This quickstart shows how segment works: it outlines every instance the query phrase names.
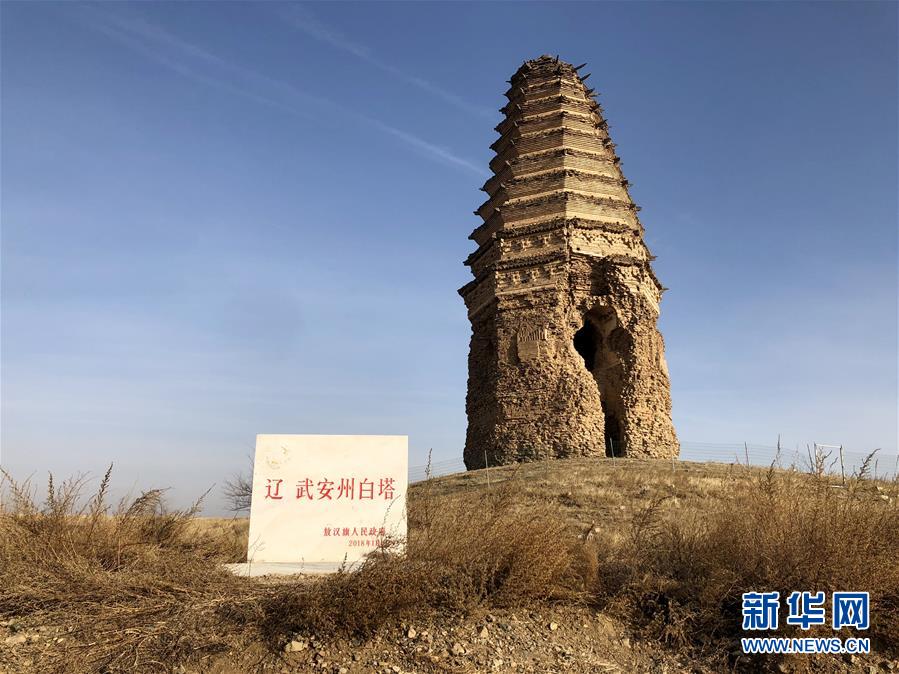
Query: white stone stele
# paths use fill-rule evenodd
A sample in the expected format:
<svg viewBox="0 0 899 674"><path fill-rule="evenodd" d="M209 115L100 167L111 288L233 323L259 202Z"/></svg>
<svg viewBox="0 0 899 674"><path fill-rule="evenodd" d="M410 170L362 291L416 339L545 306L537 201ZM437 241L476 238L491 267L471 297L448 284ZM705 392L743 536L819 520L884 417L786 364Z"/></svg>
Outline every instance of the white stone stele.
<svg viewBox="0 0 899 674"><path fill-rule="evenodd" d="M263 435L257 435L255 454L247 563L228 566L237 574L251 576L292 573L326 573L353 566L378 547L385 536L404 542L406 535L406 495L408 487L408 437L403 436Z"/></svg>

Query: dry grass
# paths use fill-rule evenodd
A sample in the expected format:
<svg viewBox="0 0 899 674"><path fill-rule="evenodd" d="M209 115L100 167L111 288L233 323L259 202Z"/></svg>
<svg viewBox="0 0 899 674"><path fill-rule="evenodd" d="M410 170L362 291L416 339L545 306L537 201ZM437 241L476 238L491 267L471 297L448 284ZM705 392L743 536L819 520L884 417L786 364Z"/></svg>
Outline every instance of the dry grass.
<svg viewBox="0 0 899 674"><path fill-rule="evenodd" d="M899 652L899 484L879 484L857 476L843 485L824 476L771 470L766 473L752 472L751 479L733 482L727 497L704 509L673 512L665 507L665 499L657 499L634 515L624 534L603 530L596 543L598 566L596 595L601 608L625 616L648 637L679 646L719 649L728 641L744 635L739 621L742 592L778 590L784 600L793 590L825 591L862 590L871 592L872 624L868 633L880 651ZM783 623L779 634L801 633ZM834 636L828 625L820 633Z"/></svg>
<svg viewBox="0 0 899 674"><path fill-rule="evenodd" d="M405 555L394 554L389 548L369 556L361 566L309 584L296 585L273 594L264 605L266 635L274 642L282 642L295 633L367 638L384 624L435 612L462 612L484 603L496 606L514 606L535 602L575 597L581 579L574 566L579 550L575 540L564 537L560 508L547 504L521 511L511 484L507 488L433 502L421 491L410 501L410 534Z"/></svg>
<svg viewBox="0 0 899 674"><path fill-rule="evenodd" d="M47 654L46 668L61 671L145 670L224 646L217 636L217 607L239 589L233 577L219 569L223 540L202 540L188 534L199 505L182 512L165 509L162 492L154 489L114 507L107 504L108 471L97 491L84 505L80 501L84 480L74 479L57 486L50 479L44 503L36 503L30 484L19 485L5 476L9 498L0 516L0 616L64 629L69 646ZM190 638L202 632L203 640Z"/></svg>
<svg viewBox="0 0 899 674"><path fill-rule="evenodd" d="M57 489L51 481L44 503L37 503L30 485L19 485L7 478L11 497L0 517L0 616L61 629L73 645L39 654L40 671L127 672L150 671L261 640L273 655L296 632L367 637L386 622L430 611L459 612L485 601L506 606L566 596L568 581L577 578L570 570L571 549L559 545L560 510L551 504L520 513L511 488L501 489L413 511L413 527L405 556L386 549L369 557L360 567L318 581L271 585L234 577L219 568L246 550L246 526L240 521L194 519L197 510L165 511L160 491L151 491L113 508L105 504L109 473L86 505L78 505L83 481L74 479Z"/></svg>
<svg viewBox="0 0 899 674"><path fill-rule="evenodd" d="M191 545L213 552L213 556L219 561L225 563L246 562L249 522L248 518L225 518L197 517L191 519L187 522L183 532L185 539L191 541Z"/></svg>
<svg viewBox="0 0 899 674"><path fill-rule="evenodd" d="M275 659L282 645L295 633L366 639L384 626L436 614L463 614L475 607L532 605L543 602L570 602L593 606L627 620L645 639L724 660L734 637L740 635L740 593L750 590L867 590L872 593L872 636L879 650L899 653L899 483L874 482L861 475L836 488L827 476L738 467L623 460L572 460L494 469L479 471L414 485L409 496L410 533L405 555L382 549L357 568L315 581L274 584L233 577L219 570L219 562L240 559L246 546L246 520L196 520L194 510L166 512L159 492L153 491L113 508L105 503L108 476L88 503L79 506L80 481L49 487L46 499L38 505L29 487L7 482L12 498L0 516L0 617L72 630L70 647L35 654L40 671L148 672L250 644L264 644L263 659Z"/></svg>

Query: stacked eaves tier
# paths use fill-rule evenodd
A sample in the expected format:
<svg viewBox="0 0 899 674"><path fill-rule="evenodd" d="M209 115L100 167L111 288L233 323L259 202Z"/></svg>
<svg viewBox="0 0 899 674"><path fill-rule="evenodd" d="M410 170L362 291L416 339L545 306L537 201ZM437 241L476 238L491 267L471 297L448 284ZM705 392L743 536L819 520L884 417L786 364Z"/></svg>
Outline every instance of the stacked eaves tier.
<svg viewBox="0 0 899 674"><path fill-rule="evenodd" d="M460 290L472 315L506 292L526 292L557 281L571 253L619 259L624 263L645 263L652 259L642 239L643 230L624 175L599 104L576 67L548 56L526 62L510 80L504 119L496 128L501 137L490 147L497 153L489 165L494 174L482 188L489 197L475 212L484 222L469 235L479 247L466 261L476 278ZM652 302L657 305L662 288L652 276L656 289Z"/></svg>

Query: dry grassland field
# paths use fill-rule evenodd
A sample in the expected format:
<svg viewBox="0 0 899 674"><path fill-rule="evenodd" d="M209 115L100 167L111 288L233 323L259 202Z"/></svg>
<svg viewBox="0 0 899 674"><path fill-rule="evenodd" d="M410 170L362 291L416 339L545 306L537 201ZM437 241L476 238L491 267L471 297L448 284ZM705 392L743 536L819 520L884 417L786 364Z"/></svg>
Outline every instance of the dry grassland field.
<svg viewBox="0 0 899 674"><path fill-rule="evenodd" d="M897 195L899 1L801 2L408 2L0 0L0 671L11 674L899 674L899 363Z"/></svg>
<svg viewBox="0 0 899 674"><path fill-rule="evenodd" d="M740 671L899 672L899 483L873 480L863 473L843 480L821 471L627 459L575 459L532 463L434 478L414 485L409 494L409 539L405 555L379 549L358 567L324 577L238 578L223 570L221 564L245 559L247 519L196 518L195 512L166 512L156 491L113 509L105 501L106 480L93 496L73 482L38 490L7 482L0 531L0 672L209 672L717 672ZM740 600L746 588L834 590L855 586L871 591L871 656L751 656L740 653ZM830 626L810 629L809 634L829 636ZM793 635L799 629L782 625L776 634Z"/></svg>

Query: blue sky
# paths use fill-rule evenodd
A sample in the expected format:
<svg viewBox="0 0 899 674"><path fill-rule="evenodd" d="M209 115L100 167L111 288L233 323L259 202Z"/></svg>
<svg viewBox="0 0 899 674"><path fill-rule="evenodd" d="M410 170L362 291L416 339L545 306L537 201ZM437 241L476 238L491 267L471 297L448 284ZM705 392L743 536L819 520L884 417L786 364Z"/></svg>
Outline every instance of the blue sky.
<svg viewBox="0 0 899 674"><path fill-rule="evenodd" d="M112 460L126 486L172 486L175 500L189 498L244 466L256 433L408 433L412 463L462 457L469 326L457 289L470 278L462 261L473 248L470 240L507 80L524 60L548 53L589 66L642 217L666 294L661 321L671 371L676 428L683 442L773 443L780 432L788 446L814 441L897 452L897 7L896 3L319 4L235 3L107 4L2 3L2 464L16 475L101 471Z"/></svg>

